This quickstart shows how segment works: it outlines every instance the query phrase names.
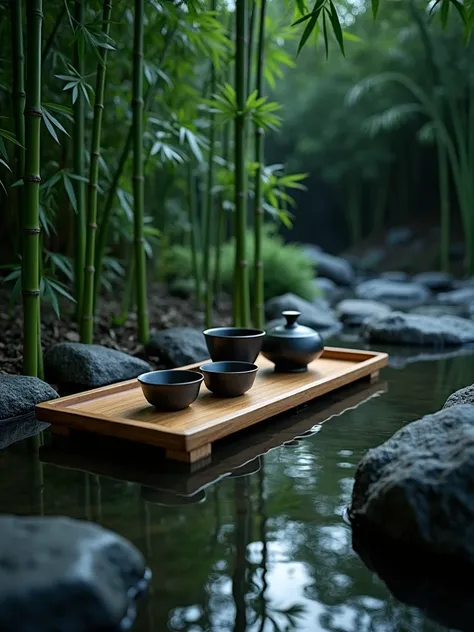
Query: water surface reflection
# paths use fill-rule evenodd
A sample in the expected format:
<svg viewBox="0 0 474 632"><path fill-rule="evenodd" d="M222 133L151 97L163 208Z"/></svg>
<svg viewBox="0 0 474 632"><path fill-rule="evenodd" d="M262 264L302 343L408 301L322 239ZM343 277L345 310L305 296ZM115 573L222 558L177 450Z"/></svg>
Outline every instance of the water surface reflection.
<svg viewBox="0 0 474 632"><path fill-rule="evenodd" d="M83 446L53 442L42 447L23 440L0 452L0 507L2 512L61 514L97 521L129 538L146 554L153 573L152 590L141 603L136 629L140 632L184 631L191 632L268 632L290 630L302 632L328 631L341 632L434 632L448 629L426 617L419 609L398 602L352 550L350 527L340 518L350 499L354 469L363 453L392 435L403 424L440 408L451 391L470 383L472 356L459 356L383 370L381 384L354 387L290 416L274 420L253 431L223 442L209 464L193 473L176 467L164 467L157 453L134 455L128 446L93 448L89 437ZM330 415L338 415L320 425Z"/></svg>

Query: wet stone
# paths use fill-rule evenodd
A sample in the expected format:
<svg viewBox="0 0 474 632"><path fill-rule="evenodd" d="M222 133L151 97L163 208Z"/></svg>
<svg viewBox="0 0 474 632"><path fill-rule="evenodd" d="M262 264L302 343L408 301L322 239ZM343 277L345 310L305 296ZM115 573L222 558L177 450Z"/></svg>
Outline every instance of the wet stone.
<svg viewBox="0 0 474 632"><path fill-rule="evenodd" d="M143 556L134 546L122 537L91 523L59 517L20 517L5 515L0 517L0 631L7 632L98 632L129 629L135 618L135 597L146 588L147 573Z"/></svg>
<svg viewBox="0 0 474 632"><path fill-rule="evenodd" d="M356 297L363 299L368 299L384 303L395 309L409 309L422 304L428 300L430 293L428 289L422 285L410 282L404 282L392 281L385 279L372 279L361 283L356 288Z"/></svg>
<svg viewBox="0 0 474 632"><path fill-rule="evenodd" d="M323 251L320 248L312 246L305 246L305 252L308 257L314 264L317 274L322 277L332 280L338 285L347 286L353 284L355 279L355 273L351 264L346 260L341 257L334 256Z"/></svg>
<svg viewBox="0 0 474 632"><path fill-rule="evenodd" d="M367 319L376 316L383 316L388 314L392 311L390 307L384 304L375 301L360 299L345 299L338 304L336 308L336 314L344 325L349 326L358 326L365 322Z"/></svg>
<svg viewBox="0 0 474 632"><path fill-rule="evenodd" d="M447 408L461 404L469 404L474 405L474 385L471 385L464 388L458 390L450 395L446 401L443 408Z"/></svg>
<svg viewBox="0 0 474 632"><path fill-rule="evenodd" d="M18 417L34 413L34 408L36 404L59 397L57 393L50 385L36 377L4 374L0 374L0 425L3 421Z"/></svg>
<svg viewBox="0 0 474 632"><path fill-rule="evenodd" d="M413 281L422 285L435 292L442 292L450 290L453 286L454 278L451 274L443 272L431 271L433 272L426 272L418 274L413 277Z"/></svg>
<svg viewBox="0 0 474 632"><path fill-rule="evenodd" d="M364 325L364 335L369 341L401 345L432 346L437 347L463 345L474 342L474 321L454 316L444 316L438 317L394 312L386 316L372 318Z"/></svg>
<svg viewBox="0 0 474 632"><path fill-rule="evenodd" d="M209 358L209 352L202 331L197 329L182 327L178 328L171 328L156 332L152 335L146 347L146 351L150 357L159 358L160 362L169 368L174 368L191 364L205 360Z"/></svg>
<svg viewBox="0 0 474 632"><path fill-rule="evenodd" d="M150 365L145 361L123 352L107 348L100 345L90 345L79 343L68 343L57 343L47 351L44 357L44 364L46 377L51 383L58 384L65 387L69 390L78 390L98 387L129 379L135 378L142 373L150 370Z"/></svg>
<svg viewBox="0 0 474 632"><path fill-rule="evenodd" d="M405 426L386 442L378 447L368 451L360 463L356 472L350 514L354 527L392 542L399 542L408 555L411 550L425 551L435 557L442 556L452 557L474 563L474 498L472 491L474 484L474 405L457 405L443 409Z"/></svg>

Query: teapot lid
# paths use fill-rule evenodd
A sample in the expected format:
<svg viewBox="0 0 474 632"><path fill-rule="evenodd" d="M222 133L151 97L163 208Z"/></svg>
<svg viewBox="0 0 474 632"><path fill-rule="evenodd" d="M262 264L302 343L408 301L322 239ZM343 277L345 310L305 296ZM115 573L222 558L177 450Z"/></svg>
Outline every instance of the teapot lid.
<svg viewBox="0 0 474 632"><path fill-rule="evenodd" d="M286 319L286 323L278 325L267 331L267 335L289 338L290 337L305 337L319 335L317 331L309 327L303 325L299 325L296 321L301 316L300 312L292 310L287 310L282 312L282 316Z"/></svg>

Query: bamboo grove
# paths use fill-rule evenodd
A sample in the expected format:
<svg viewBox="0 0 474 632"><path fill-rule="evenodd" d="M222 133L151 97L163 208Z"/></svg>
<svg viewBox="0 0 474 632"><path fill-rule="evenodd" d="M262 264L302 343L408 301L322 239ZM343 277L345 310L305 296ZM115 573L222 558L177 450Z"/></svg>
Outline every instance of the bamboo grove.
<svg viewBox="0 0 474 632"><path fill-rule="evenodd" d="M294 5L264 0L237 0L234 8L217 0L134 0L133 4L118 0L0 0L0 179L1 229L6 238L0 261L14 301L22 295L24 314L24 372L33 376L42 374L41 305L48 301L59 317L60 309L74 311L82 343L95 341L97 313L107 297L120 295L123 309L114 322L123 322L131 312L136 314L136 339L146 344L150 330L147 300L151 280L163 280L169 274L170 256L185 252L194 284L194 297L205 314L206 325L211 325L224 277L229 278L228 260L232 259L233 324L262 327L266 280L263 262L266 242L274 224L291 225L292 190L304 189L305 173L291 173L282 165L265 165L264 134L281 126L278 103L269 99L285 69L295 66L295 57L319 25L327 52L330 38L343 53L345 37L337 8L332 0L319 1L310 13L304 1ZM448 130L437 123L436 136L442 140L454 129L455 143L439 142L439 165L443 174L448 166L455 178L465 221L474 239L471 223L472 187L462 188L463 179L471 177L470 164L474 134L464 141L453 123ZM467 5L442 0L444 20L453 5L461 15L468 36L473 14ZM437 108L418 91L417 108L425 108L436 123ZM447 205L446 178L440 178L440 194ZM300 36L299 45L287 45ZM458 156L469 156L459 165ZM376 15L378 2L372 3Z"/></svg>
<svg viewBox="0 0 474 632"><path fill-rule="evenodd" d="M150 327L147 304L147 275L160 278L160 265L165 265L167 247L183 243L192 253L196 300L201 304L207 325L212 325L214 305L220 289L222 243L235 244L234 323L251 325L251 299L257 305L252 316L256 326L263 326L262 208L265 201L274 218L288 218L285 190L301 187L302 175L283 174L278 182L266 188L263 158L263 130L279 127L278 105L264 96L264 72L271 85L293 61L283 48L265 40L265 2L240 0L233 13L213 0L182 3L135 0L133 7L120 0L51 2L13 0L1 4L5 67L0 103L7 114L0 126L2 202L10 252L6 281L12 283L12 299L22 293L24 312L24 372L41 376L41 302L49 301L59 316L59 309L74 309L82 343L94 342L95 316L105 293L122 292L124 315L136 310L137 340L146 344ZM282 42L290 35L286 24L279 25ZM249 281L249 267L255 268L255 290ZM249 231L254 231L254 248L248 243ZM266 53L271 65L263 66Z"/></svg>

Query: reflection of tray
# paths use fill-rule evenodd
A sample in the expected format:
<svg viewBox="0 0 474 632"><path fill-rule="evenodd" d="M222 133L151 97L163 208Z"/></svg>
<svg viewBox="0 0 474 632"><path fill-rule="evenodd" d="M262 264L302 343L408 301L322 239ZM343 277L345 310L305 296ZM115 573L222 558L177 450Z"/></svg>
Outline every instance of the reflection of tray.
<svg viewBox="0 0 474 632"><path fill-rule="evenodd" d="M183 496L194 495L229 474L244 475L257 467L245 467L261 455L294 439L318 431L313 429L329 419L361 404L374 396L386 391L386 383L369 384L357 383L326 396L290 414L284 414L263 422L249 432L238 433L219 443L210 463L205 461L195 464L201 468L193 472L181 464L160 459L160 449L145 445L137 445L131 451L129 442L98 437L92 446L88 435L78 436L78 441L56 436L51 445L41 449L40 458L43 463L68 468L85 471L93 474L141 484L149 488Z"/></svg>
<svg viewBox="0 0 474 632"><path fill-rule="evenodd" d="M36 407L37 418L51 423L54 431L68 434L70 430L81 430L148 444L165 448L167 458L191 463L210 456L212 443L247 427L364 377L377 377L380 369L388 363L388 355L383 353L332 348L326 348L321 358L310 364L306 373L284 374L274 372L272 363L260 356L257 362L260 369L254 386L245 396L229 399L216 398L203 386L197 401L185 410L169 413L158 412L146 402L138 382L133 380L54 400Z"/></svg>

